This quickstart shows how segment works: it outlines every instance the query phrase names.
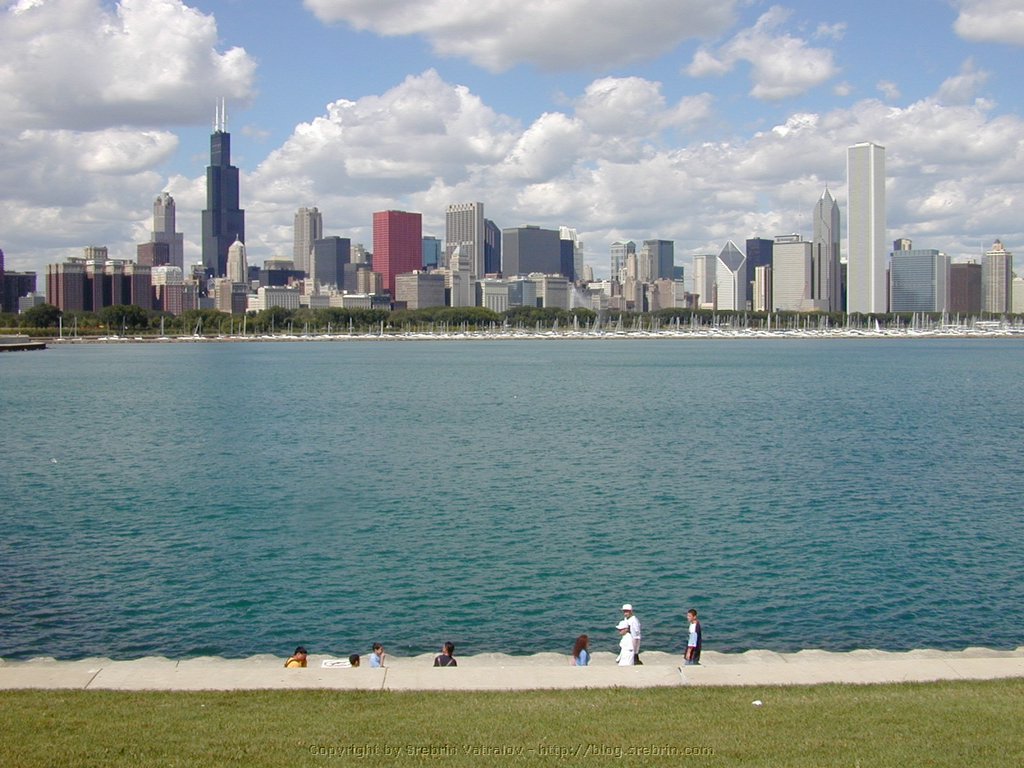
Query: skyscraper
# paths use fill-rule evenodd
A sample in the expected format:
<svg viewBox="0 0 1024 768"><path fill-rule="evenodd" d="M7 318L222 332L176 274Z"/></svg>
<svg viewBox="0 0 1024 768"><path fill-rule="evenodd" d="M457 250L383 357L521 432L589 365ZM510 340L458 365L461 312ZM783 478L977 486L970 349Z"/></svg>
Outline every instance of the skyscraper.
<svg viewBox="0 0 1024 768"><path fill-rule="evenodd" d="M222 100L216 111L211 142L211 160L207 170L207 207L202 213L202 259L206 272L215 276L226 276L228 247L236 240L245 241L244 211L239 208L239 169L230 164L230 135L226 130L226 109Z"/></svg>
<svg viewBox="0 0 1024 768"><path fill-rule="evenodd" d="M503 274L507 277L518 275L525 275L535 272L546 274L561 274L561 243L559 231L555 230L543 229L535 225L528 225L523 227L502 229L502 250Z"/></svg>
<svg viewBox="0 0 1024 768"><path fill-rule="evenodd" d="M174 198L168 192L162 192L155 200L153 206L153 230L151 234L151 242L167 244L169 251L169 264L183 269L184 265L183 244L183 234L176 231L176 210Z"/></svg>
<svg viewBox="0 0 1024 768"><path fill-rule="evenodd" d="M241 240L236 239L228 249L227 262L227 276L233 283L244 284L248 283L248 268L247 257L245 246Z"/></svg>
<svg viewBox="0 0 1024 768"><path fill-rule="evenodd" d="M443 263L442 259L443 245L443 241L436 237L432 236L424 236L422 239L423 246L422 255L422 265L423 269L434 268L440 267Z"/></svg>
<svg viewBox="0 0 1024 768"><path fill-rule="evenodd" d="M949 307L950 289L949 282L950 264L949 257L934 249L921 249L901 248L892 252L890 267L890 300L892 312L946 312Z"/></svg>
<svg viewBox="0 0 1024 768"><path fill-rule="evenodd" d="M811 290L811 297L819 303L823 310L832 312L841 310L840 227L840 214L839 207L827 187L813 210L813 232L812 243L813 277L814 283Z"/></svg>
<svg viewBox="0 0 1024 768"><path fill-rule="evenodd" d="M799 235L776 236L773 247L772 270L771 276L772 284L772 309L779 311L810 311L817 308L812 301L812 280L813 246Z"/></svg>
<svg viewBox="0 0 1024 768"><path fill-rule="evenodd" d="M503 269L502 265L501 242L502 237L500 228L491 219L485 219L485 274L494 274L501 273Z"/></svg>
<svg viewBox="0 0 1024 768"><path fill-rule="evenodd" d="M950 301L949 312L954 313L959 313L975 315L981 312L982 280L982 264L972 262L950 265Z"/></svg>
<svg viewBox="0 0 1024 768"><path fill-rule="evenodd" d="M674 241L658 240L645 240L642 247L642 251L648 254L649 264L651 271L651 277L645 282L652 282L658 279L673 280L674 256Z"/></svg>
<svg viewBox="0 0 1024 768"><path fill-rule="evenodd" d="M1005 313L1010 311L1011 303L1012 268L1012 253L1006 250L1001 241L997 239L985 254L982 264L982 312Z"/></svg>
<svg viewBox="0 0 1024 768"><path fill-rule="evenodd" d="M326 286L331 286L342 288L344 284L344 265L350 263L351 257L351 242L349 238L343 238L336 236L331 236L324 238L320 238L314 241L309 265L307 271L310 279L315 287Z"/></svg>
<svg viewBox="0 0 1024 768"><path fill-rule="evenodd" d="M296 213L294 219L293 254L293 261L295 269L299 271L309 273L310 269L309 259L315 241L323 238L323 228L322 215L316 207L311 208L301 207Z"/></svg>
<svg viewBox="0 0 1024 768"><path fill-rule="evenodd" d="M628 255L636 253L636 244L632 241L617 241L612 244L610 251L610 279L618 281L622 280L622 272L626 266Z"/></svg>
<svg viewBox="0 0 1024 768"><path fill-rule="evenodd" d="M767 238L755 237L747 239L745 244L746 256L745 268L747 285L751 292L749 299L754 300L753 287L756 277L756 271L758 267L771 267L773 263L773 253L774 241ZM769 293L766 298L769 305L772 300Z"/></svg>
<svg viewBox="0 0 1024 768"><path fill-rule="evenodd" d="M584 246L575 228L564 226L559 227L560 237L563 242L563 247L566 242L571 242L571 272L567 272L565 268L570 265L564 263L562 274L572 281L581 279L584 263Z"/></svg>
<svg viewBox="0 0 1024 768"><path fill-rule="evenodd" d="M745 264L746 256L738 248L734 242L730 240L718 255L715 262L716 299L717 309L722 310L742 311L746 308L747 288Z"/></svg>
<svg viewBox="0 0 1024 768"><path fill-rule="evenodd" d="M446 256L450 257L455 247L461 247L463 257L470 258L471 279L475 281L483 277L486 272L485 259L485 230L484 205L480 202L453 204L447 206L445 224Z"/></svg>
<svg viewBox="0 0 1024 768"><path fill-rule="evenodd" d="M715 290L717 258L712 254L693 256L693 277L692 292L698 295L699 307L713 307L715 300Z"/></svg>
<svg viewBox="0 0 1024 768"><path fill-rule="evenodd" d="M422 260L422 215L418 213L391 210L373 213L373 270L381 275L383 289L395 296L395 277L399 274L410 272L420 269Z"/></svg>
<svg viewBox="0 0 1024 768"><path fill-rule="evenodd" d="M861 143L849 147L847 153L848 213L848 270L847 307L849 312L868 313L886 313L886 260L887 254L885 234L886 226L885 195L885 148L873 143Z"/></svg>

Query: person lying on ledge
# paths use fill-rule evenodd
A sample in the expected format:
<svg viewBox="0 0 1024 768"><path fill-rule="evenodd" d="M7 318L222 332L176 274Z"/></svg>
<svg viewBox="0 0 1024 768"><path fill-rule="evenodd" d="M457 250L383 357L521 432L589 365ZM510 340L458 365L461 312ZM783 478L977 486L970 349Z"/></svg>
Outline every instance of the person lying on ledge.
<svg viewBox="0 0 1024 768"><path fill-rule="evenodd" d="M307 668L307 651L302 645L296 648L295 652L284 664L285 668Z"/></svg>
<svg viewBox="0 0 1024 768"><path fill-rule="evenodd" d="M445 642L443 646L441 654L435 657L433 667L442 667L457 666L457 662L454 658L455 645L451 642Z"/></svg>

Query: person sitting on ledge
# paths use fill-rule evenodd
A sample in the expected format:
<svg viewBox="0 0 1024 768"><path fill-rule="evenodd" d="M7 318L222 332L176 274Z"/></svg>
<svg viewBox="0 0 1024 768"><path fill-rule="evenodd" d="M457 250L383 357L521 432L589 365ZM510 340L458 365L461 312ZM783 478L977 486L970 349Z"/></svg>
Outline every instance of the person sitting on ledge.
<svg viewBox="0 0 1024 768"><path fill-rule="evenodd" d="M349 660L351 667L360 667L360 654L352 654L349 656Z"/></svg>
<svg viewBox="0 0 1024 768"><path fill-rule="evenodd" d="M383 646L379 642L372 645L372 652L370 656L370 662L369 666L372 668L380 668L384 666L384 657L385 655Z"/></svg>
<svg viewBox="0 0 1024 768"><path fill-rule="evenodd" d="M587 634L581 634L576 641L572 653L571 665L576 666L588 666L590 657L589 652L589 639Z"/></svg>
<svg viewBox="0 0 1024 768"><path fill-rule="evenodd" d="M455 647L452 642L445 642L443 646L441 654L435 657L433 665L435 667L442 667L457 666L457 661L453 658Z"/></svg>
<svg viewBox="0 0 1024 768"><path fill-rule="evenodd" d="M285 668L307 668L307 651L302 645L296 648L294 653L284 664Z"/></svg>

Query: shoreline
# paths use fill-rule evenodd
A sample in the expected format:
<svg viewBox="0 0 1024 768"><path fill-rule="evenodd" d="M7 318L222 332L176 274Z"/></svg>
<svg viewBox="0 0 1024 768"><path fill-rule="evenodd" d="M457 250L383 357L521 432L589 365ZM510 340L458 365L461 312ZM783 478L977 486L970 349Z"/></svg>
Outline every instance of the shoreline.
<svg viewBox="0 0 1024 768"><path fill-rule="evenodd" d="M642 667L617 667L611 652L594 652L591 667L570 667L568 654L547 652L526 656L489 653L456 657L460 666L446 669L432 667L433 653L407 657L386 657L384 669L323 667L323 663L339 657L311 654L307 669L284 670L284 658L265 654L239 659L200 657L178 660L153 656L121 662L99 657L64 662L43 656L20 662L0 659L0 690L37 689L202 691L207 690L322 689L357 690L517 690L633 687L814 685L831 683L859 684L1024 678L1024 645L1009 652L973 647L958 651L920 650L897 652L867 649L844 652L804 650L789 654L757 649L739 653L704 652L699 666L683 666L680 654L644 650Z"/></svg>
<svg viewBox="0 0 1024 768"><path fill-rule="evenodd" d="M978 330L966 328L932 330L906 329L871 330L865 329L801 329L785 330L706 328L679 330L672 329L639 331L554 331L540 332L518 331L428 332L406 332L345 334L232 336L228 335L206 336L162 336L34 337L34 341L55 345L132 344L230 343L375 342L444 341L513 341L536 340L548 341L569 340L603 341L614 340L704 340L871 339L1024 339L1024 328L1009 327L996 330L990 329Z"/></svg>

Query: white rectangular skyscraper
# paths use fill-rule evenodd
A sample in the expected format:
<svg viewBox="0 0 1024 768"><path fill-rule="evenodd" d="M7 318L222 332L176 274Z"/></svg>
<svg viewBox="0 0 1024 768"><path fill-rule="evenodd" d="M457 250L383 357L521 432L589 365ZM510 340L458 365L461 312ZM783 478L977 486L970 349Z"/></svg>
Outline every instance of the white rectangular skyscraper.
<svg viewBox="0 0 1024 768"><path fill-rule="evenodd" d="M886 245L885 178L885 148L873 143L861 143L849 147L847 157L848 207L848 235L847 308L849 312L868 313L883 313L887 312L886 289L886 264L888 251Z"/></svg>

